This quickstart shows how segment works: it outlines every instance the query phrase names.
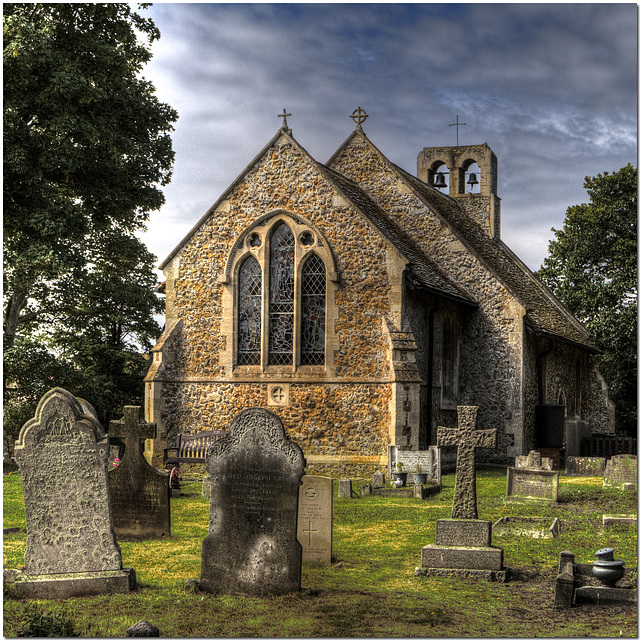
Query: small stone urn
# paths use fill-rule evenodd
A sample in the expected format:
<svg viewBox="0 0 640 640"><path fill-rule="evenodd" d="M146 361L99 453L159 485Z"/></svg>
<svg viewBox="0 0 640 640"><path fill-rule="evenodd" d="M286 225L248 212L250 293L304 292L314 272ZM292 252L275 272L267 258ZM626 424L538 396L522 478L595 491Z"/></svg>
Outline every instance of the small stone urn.
<svg viewBox="0 0 640 640"><path fill-rule="evenodd" d="M608 587L615 587L616 582L622 578L625 572L624 567L625 562L621 560L614 560L614 548L603 548L596 552L597 559L593 564L592 575L600 581L604 585Z"/></svg>

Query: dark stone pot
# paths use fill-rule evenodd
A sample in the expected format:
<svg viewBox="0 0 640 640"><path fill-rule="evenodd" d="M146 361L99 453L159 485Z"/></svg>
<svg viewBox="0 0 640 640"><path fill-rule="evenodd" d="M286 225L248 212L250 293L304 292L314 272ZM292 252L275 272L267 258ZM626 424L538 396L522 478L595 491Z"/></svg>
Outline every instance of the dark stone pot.
<svg viewBox="0 0 640 640"><path fill-rule="evenodd" d="M405 487L407 483L407 478L408 474L405 472L399 473L401 472L395 472L391 475L393 475L394 480L396 480L400 479L402 482L402 486Z"/></svg>
<svg viewBox="0 0 640 640"><path fill-rule="evenodd" d="M622 578L625 572L624 567L624 561L614 559L614 548L603 548L596 552L597 559L593 564L592 575L600 581L604 585L608 587L615 587L616 582Z"/></svg>
<svg viewBox="0 0 640 640"><path fill-rule="evenodd" d="M427 480L428 474L420 472L417 472L413 474L413 480L414 484L419 485L427 483Z"/></svg>

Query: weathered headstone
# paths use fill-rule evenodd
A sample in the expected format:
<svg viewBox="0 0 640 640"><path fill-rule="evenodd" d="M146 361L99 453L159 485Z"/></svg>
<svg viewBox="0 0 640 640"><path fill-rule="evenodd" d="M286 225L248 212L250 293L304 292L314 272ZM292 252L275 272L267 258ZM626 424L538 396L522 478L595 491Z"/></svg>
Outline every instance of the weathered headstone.
<svg viewBox="0 0 640 640"><path fill-rule="evenodd" d="M281 421L276 415L263 408L250 408L239 413L231 423L228 435L214 442L208 450L206 466L211 479L211 497L209 531L203 543L200 588L206 592L260 596L285 593L300 590L302 549L297 539L297 512L300 481L304 473L305 460L299 446L287 438Z"/></svg>
<svg viewBox="0 0 640 640"><path fill-rule="evenodd" d="M458 429L438 427L438 446L457 446L456 483L454 501L452 512L452 518L477 519L477 503L475 473L475 451L476 447L497 448L497 429L476 430L476 422L478 410L478 406L458 406Z"/></svg>
<svg viewBox="0 0 640 640"><path fill-rule="evenodd" d="M505 581L508 573L503 567L503 549L491 545L491 521L477 520L477 503L475 477L475 448L480 446L496 448L497 444L497 429L475 430L478 406L458 406L458 429L438 428L438 446L456 445L458 449L457 456L456 487L451 519L438 520L436 526L436 544L426 545L422 550L422 566L416 568L415 576L435 575L465 577L469 576L482 577L489 580Z"/></svg>
<svg viewBox="0 0 640 640"><path fill-rule="evenodd" d="M553 470L553 459L544 457L537 451L533 450L526 456L515 456L515 468L518 469L522 468L533 469Z"/></svg>
<svg viewBox="0 0 640 640"><path fill-rule="evenodd" d="M302 547L302 562L313 561L319 561L327 565L331 565L332 551L333 513L332 509L333 501L333 480L327 477L305 475L302 480L302 484L299 490L298 521L297 538Z"/></svg>
<svg viewBox="0 0 640 640"><path fill-rule="evenodd" d="M352 481L347 478L343 478L339 480L338 494L340 498L346 498L350 499L352 496Z"/></svg>
<svg viewBox="0 0 640 640"><path fill-rule="evenodd" d="M613 455L607 462L604 474L603 482L603 486L609 486L622 488L626 484L633 484L637 490L637 456L629 454Z"/></svg>
<svg viewBox="0 0 640 640"><path fill-rule="evenodd" d="M559 472L551 470L553 465L550 459L541 457L539 452L531 451L527 457L522 456L520 462L521 466L507 468L507 479L506 500L511 501L543 501L558 502ZM523 461L526 466L522 466Z"/></svg>
<svg viewBox="0 0 640 640"><path fill-rule="evenodd" d="M383 487L385 482L385 478L384 474L380 471L375 471L373 475L372 488L379 488Z"/></svg>
<svg viewBox="0 0 640 640"><path fill-rule="evenodd" d="M565 472L567 476L603 476L606 464L606 458L600 457L592 457L570 456L566 459Z"/></svg>
<svg viewBox="0 0 640 640"><path fill-rule="evenodd" d="M160 539L171 535L170 499L170 489L168 475L153 468L146 460L141 449L145 440L155 438L155 424L147 423L140 419L140 406L125 406L123 419L119 421L111 421L109 427L109 436L117 437L125 441L125 453L118 466L109 471L109 489L113 514L114 528L118 539L130 541L150 539Z"/></svg>
<svg viewBox="0 0 640 640"><path fill-rule="evenodd" d="M14 584L19 595L40 598L63 598L104 593L128 592L135 583L135 572L131 569L123 569L120 549L115 538L108 489L108 438L93 411L64 389L55 388L45 394L38 405L35 417L23 426L14 452L22 474L28 537L25 557L26 577Z"/></svg>

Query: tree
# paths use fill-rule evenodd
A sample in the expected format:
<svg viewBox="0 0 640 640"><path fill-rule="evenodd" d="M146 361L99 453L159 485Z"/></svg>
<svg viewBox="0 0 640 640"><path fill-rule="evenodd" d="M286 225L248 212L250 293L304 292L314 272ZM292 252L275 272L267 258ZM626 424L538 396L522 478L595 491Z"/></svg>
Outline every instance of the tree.
<svg viewBox="0 0 640 640"><path fill-rule="evenodd" d="M157 100L152 85L138 74L151 56L149 45L138 40L137 32L147 37L149 44L160 36L153 22L132 11L128 4L38 4L4 4L4 239L5 347L11 347L21 323L32 319L36 309L28 307L36 292L47 296L44 283L82 266L82 256L77 247L90 240L90 233L99 232L114 226L131 231L142 228L150 213L165 202L159 187L169 183L174 155L169 134L177 112Z"/></svg>
<svg viewBox="0 0 640 640"><path fill-rule="evenodd" d="M589 330L601 353L597 357L598 367L609 386L610 396L616 404L616 432L635 435L637 413L637 170L630 164L616 172L585 178L584 184L591 202L568 207L563 230L552 229L556 238L549 243L549 254L537 274Z"/></svg>
<svg viewBox="0 0 640 640"><path fill-rule="evenodd" d="M142 377L147 364L143 354L161 330L152 316L163 308L154 290L153 258L135 235L165 200L160 188L170 181L174 156L170 136L177 114L171 107L158 101L153 86L140 75L144 65L151 58L150 44L160 36L153 22L134 12L128 4L17 4L4 4L4 240L4 328L5 430L15 431L33 411L40 395L53 386L64 386L95 404L102 421L106 420L125 403L142 401Z"/></svg>

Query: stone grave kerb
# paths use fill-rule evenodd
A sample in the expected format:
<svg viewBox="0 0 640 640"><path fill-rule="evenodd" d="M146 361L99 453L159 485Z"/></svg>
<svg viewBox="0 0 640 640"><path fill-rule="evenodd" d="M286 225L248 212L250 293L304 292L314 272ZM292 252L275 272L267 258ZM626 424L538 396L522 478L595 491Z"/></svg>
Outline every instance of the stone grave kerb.
<svg viewBox="0 0 640 640"><path fill-rule="evenodd" d="M476 447L497 448L497 429L476 429L478 406L458 406L458 428L451 428L439 427L437 436L438 446L457 446L456 482L454 500L452 511L452 518L471 519L478 519L475 471L475 451Z"/></svg>
<svg viewBox="0 0 640 640"><path fill-rule="evenodd" d="M140 445L143 440L155 438L156 431L156 427L155 423L149 423L140 420L140 415L141 407L137 406L124 406L123 420L111 420L109 424L109 436L125 440L125 455L118 466L125 466L122 468L137 468L141 465L147 465L151 467L141 451Z"/></svg>

